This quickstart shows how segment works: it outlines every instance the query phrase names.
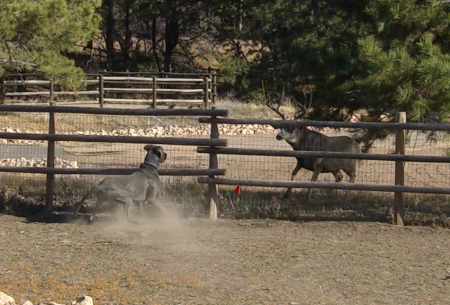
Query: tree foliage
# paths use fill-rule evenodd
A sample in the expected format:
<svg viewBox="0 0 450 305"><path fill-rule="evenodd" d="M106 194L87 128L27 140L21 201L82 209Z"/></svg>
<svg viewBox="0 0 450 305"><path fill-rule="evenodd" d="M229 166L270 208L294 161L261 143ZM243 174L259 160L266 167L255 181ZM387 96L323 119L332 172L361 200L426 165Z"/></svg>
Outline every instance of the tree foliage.
<svg viewBox="0 0 450 305"><path fill-rule="evenodd" d="M0 5L0 73L31 70L39 71L69 88L74 88L78 87L83 76L83 71L75 66L73 61L64 56L68 53L75 51L86 44L98 31L99 17L96 12L96 8L100 3L96 1L72 0L43 0L39 1L17 0L5 0Z"/></svg>
<svg viewBox="0 0 450 305"><path fill-rule="evenodd" d="M108 70L140 70L191 71L220 64L221 93L231 92L240 99L250 100L261 93L262 83L265 89L285 94L301 109L307 101L312 101L312 108L308 115L309 119L348 120L355 112L364 113L363 120L379 121L382 115L392 118L397 111L407 111L410 121L421 121L433 114L444 120L449 110L450 81L449 77L450 59L449 3L441 0L310 0L306 1L294 0L190 0L184 1L154 0L103 0L100 11L102 16L101 33L104 43L99 45L107 56ZM76 45L85 45L95 34L99 20L96 11L97 1L69 0L16 1L8 0L0 4L0 57L2 70L35 68L54 77L65 77L68 86L82 75L64 55L74 50ZM383 134L364 133L362 139L368 143Z"/></svg>
<svg viewBox="0 0 450 305"><path fill-rule="evenodd" d="M410 120L419 121L431 113L440 113L441 118L445 116L449 107L448 100L450 92L450 56L448 52L450 44L448 30L450 20L449 7L444 2L437 0L415 1L405 1L380 0L370 2L365 11L373 18L377 31L366 37L361 37L358 42L360 49L360 60L365 63L364 76L355 79L353 86L361 91L357 97L359 107L367 108L373 115L385 112L407 111Z"/></svg>

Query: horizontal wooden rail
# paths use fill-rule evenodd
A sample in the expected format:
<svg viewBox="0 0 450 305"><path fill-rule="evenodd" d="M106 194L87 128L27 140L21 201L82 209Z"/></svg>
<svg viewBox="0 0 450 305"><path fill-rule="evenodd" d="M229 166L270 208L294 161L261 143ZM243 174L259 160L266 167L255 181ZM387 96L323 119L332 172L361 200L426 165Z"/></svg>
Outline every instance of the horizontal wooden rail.
<svg viewBox="0 0 450 305"><path fill-rule="evenodd" d="M37 174L49 174L47 173L58 175L58 174L65 175L75 174L84 175L128 175L137 170L134 168L116 168L104 169L96 168L98 169L84 168L59 168L37 167L22 167L0 166L0 172L30 173ZM216 175L221 176L225 175L226 171L225 169L159 169L158 174L162 176L203 176Z"/></svg>
<svg viewBox="0 0 450 305"><path fill-rule="evenodd" d="M252 155L263 156L286 157L309 157L332 158L345 159L368 160L395 161L421 162L450 163L450 157L444 156L426 156L408 155L386 154L360 153L335 152L315 151L296 151L274 150L249 149L233 148L220 148L198 147L197 150L198 153L211 153L233 155Z"/></svg>
<svg viewBox="0 0 450 305"><path fill-rule="evenodd" d="M49 85L51 81L47 80L6 80L4 84L6 85L4 86L13 85Z"/></svg>
<svg viewBox="0 0 450 305"><path fill-rule="evenodd" d="M52 104L56 106L57 105L61 105L59 106L66 105L80 105L87 104L85 105L97 104L99 100L84 100L82 101L53 101ZM48 106L48 102L27 102L27 106L37 106L41 107L44 106ZM23 101L18 100L16 101L13 100L8 103L8 105L23 105Z"/></svg>
<svg viewBox="0 0 450 305"><path fill-rule="evenodd" d="M92 114L115 115L136 115L159 116L228 116L228 110L224 109L130 109L102 108L86 107L52 106L39 106L17 105L0 105L0 112L49 112L60 113L83 114Z"/></svg>
<svg viewBox="0 0 450 305"><path fill-rule="evenodd" d="M154 78L150 77L140 77L108 76L104 76L104 79L105 83L109 81L139 81L143 83L147 82L152 83ZM156 80L159 84L160 81L169 82L179 82L181 83L186 82L203 83L205 79L201 78L170 78L158 78L157 76Z"/></svg>
<svg viewBox="0 0 450 305"><path fill-rule="evenodd" d="M90 91L54 91L53 94L54 96L61 95L98 95L100 91L92 90ZM33 96L37 95L42 96L49 96L51 92L48 91L44 92L21 92L9 93L5 93L5 96Z"/></svg>
<svg viewBox="0 0 450 305"><path fill-rule="evenodd" d="M144 94L142 93L148 94L153 93L153 89L149 88L104 88L105 93L106 92L115 93L122 93L137 94L139 93ZM156 90L158 94L194 94L203 93L206 91L203 89L161 89L157 88Z"/></svg>
<svg viewBox="0 0 450 305"><path fill-rule="evenodd" d="M237 124L260 125L270 125L277 128L285 126L295 126L299 127L306 126L340 128L354 128L371 129L402 130L415 130L438 131L450 131L450 124L432 123L391 123L359 122L356 123L348 122L320 121L305 121L283 120L253 119L225 119L217 119L217 124ZM211 123L211 118L201 118L200 123Z"/></svg>
<svg viewBox="0 0 450 305"><path fill-rule="evenodd" d="M194 138L184 138L162 137L125 136L113 136L91 135L80 135L58 134L43 134L21 133L14 133L0 132L0 138L9 139L23 139L30 140L53 141L91 142L124 143L149 144L174 145L203 146L227 146L227 139Z"/></svg>
<svg viewBox="0 0 450 305"><path fill-rule="evenodd" d="M5 86L9 86L28 85L50 85L50 81L48 80L9 80L5 81ZM89 84L98 84L99 82L99 80L86 80L82 83Z"/></svg>
<svg viewBox="0 0 450 305"><path fill-rule="evenodd" d="M180 76L210 76L216 74L214 73L201 72L197 73L193 72L189 73L167 72L105 72L100 74L103 75L105 76L103 77L107 77L119 75L125 75L129 76L134 75L157 76L161 76L162 75L167 76L171 75L179 77ZM99 75L99 74L87 74L88 76ZM28 75L32 75L34 74L30 74Z"/></svg>
<svg viewBox="0 0 450 305"><path fill-rule="evenodd" d="M105 84L127 85L137 85L148 86L153 84L151 79L150 77L149 81L140 81L142 82L136 81L128 81L126 82L122 81L104 81ZM161 85L182 86L197 86L195 87L203 86L203 84L198 82L180 82L162 81L162 80L157 82L157 86ZM98 81L95 82L98 83Z"/></svg>
<svg viewBox="0 0 450 305"><path fill-rule="evenodd" d="M125 99L107 98L103 98L104 102L106 103L119 104L117 103L128 104L146 104L153 103L153 99ZM157 104L158 103L179 103L200 104L204 104L204 100L198 99L188 99L190 100L184 99L156 99Z"/></svg>
<svg viewBox="0 0 450 305"><path fill-rule="evenodd" d="M415 193L438 194L450 194L450 188L432 187L419 187L396 185L378 185L334 182L307 182L285 181L250 180L240 179L218 178L198 177L198 182L204 184L213 183L223 185L235 185L244 186L265 187L288 188L302 188L331 189L352 190L367 191L390 192L399 191L397 192Z"/></svg>
<svg viewBox="0 0 450 305"><path fill-rule="evenodd" d="M43 92L37 91L33 91L29 92L20 92L8 93L10 92L5 93L5 96L9 97L12 96L48 96L50 95L50 91L41 91Z"/></svg>

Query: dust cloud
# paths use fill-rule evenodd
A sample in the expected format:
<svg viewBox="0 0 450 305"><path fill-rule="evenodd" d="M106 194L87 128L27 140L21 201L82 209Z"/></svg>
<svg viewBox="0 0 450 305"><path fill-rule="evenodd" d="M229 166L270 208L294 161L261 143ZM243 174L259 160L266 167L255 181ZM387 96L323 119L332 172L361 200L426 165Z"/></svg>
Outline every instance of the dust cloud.
<svg viewBox="0 0 450 305"><path fill-rule="evenodd" d="M167 213L164 213L155 206L145 206L141 212L137 206L133 206L129 216L129 221L123 218L123 206L116 206L111 210L100 213L96 218L92 226L98 235L98 239L105 239L115 242L119 241L123 245L138 249L140 250L135 253L142 251L145 247L158 248L161 253L170 252L172 254L203 253L212 251L211 245L205 244L200 236L205 234L203 231L213 227L215 224L206 219L192 218L184 215L182 206L166 199L160 203L165 207Z"/></svg>

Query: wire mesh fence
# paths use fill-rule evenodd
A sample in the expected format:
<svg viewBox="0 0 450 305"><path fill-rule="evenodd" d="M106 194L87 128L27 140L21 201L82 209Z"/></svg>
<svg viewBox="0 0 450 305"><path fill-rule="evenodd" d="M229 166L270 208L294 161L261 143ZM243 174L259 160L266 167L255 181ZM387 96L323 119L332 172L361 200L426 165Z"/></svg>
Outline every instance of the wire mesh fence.
<svg viewBox="0 0 450 305"><path fill-rule="evenodd" d="M240 213L267 215L294 208L297 212L341 208L369 208L380 205L386 207L390 205L391 193L372 193L361 191L352 191L350 197L346 191L326 190L314 190L312 204L306 205L305 190L295 190L291 200L287 201L282 200L285 188L241 187L240 193L235 191L234 186L219 186L221 199L219 209L224 215ZM56 118L56 134L119 135L163 137L210 138L209 124L198 124L198 117L170 117L67 114L57 113ZM145 156L142 144L74 142L56 142L56 167L95 168L137 168ZM292 157L251 156L247 155L219 155L219 168L227 169L227 177L238 179L289 180L297 161ZM293 150L286 141L276 139L277 130L267 126L227 125L220 125L220 137L228 139L228 147L282 150ZM1 140L1 166L46 166L47 143L43 141L19 140ZM163 176L162 181L166 196L175 202L187 204L195 210L201 210L205 200L206 186L198 184L195 177L179 177ZM434 186L447 187L450 173L449 164L406 162L405 184L411 186ZM450 143L446 133L434 133L432 140L424 132L408 132L405 154L436 156L448 155ZM0 117L4 132L48 133L49 115L40 113L9 113ZM162 168L183 169L208 168L209 160L207 154L197 154L195 146L163 145L168 157ZM360 160L358 164L356 183L394 185L395 161ZM55 190L61 201L74 201L90 188L92 184L101 180L104 176L94 175L55 175ZM2 184L39 194L45 192L45 175L8 173L0 173ZM395 151L395 136L390 136L385 139L376 141L369 152L373 153L388 154ZM418 202L428 202L435 201L443 204L448 200L447 196L408 195L409 207L414 206ZM293 178L298 181L309 181L312 175L311 171L303 169ZM321 130L328 136L351 135L347 130ZM333 182L336 178L330 173L321 173L317 181Z"/></svg>
<svg viewBox="0 0 450 305"><path fill-rule="evenodd" d="M313 201L308 205L305 190L297 189L290 200L284 200L283 196L286 189L262 187L255 187L243 186L239 188L239 196L235 190L235 186L219 186L223 206L222 209L231 212L242 212L252 216L259 214L263 217L269 214L279 214L286 210L293 209L297 212L312 212L328 209L341 209L370 208L381 205L387 208L391 205L392 193L376 193L364 191L346 191L319 189L313 190ZM297 162L296 158L290 157L219 155L219 165L227 169L227 177L239 179L289 180ZM405 185L414 186L448 187L450 179L450 165L446 163L435 163L407 162L405 166ZM367 160L359 160L357 169L356 183L380 185L395 185L395 162L391 161ZM413 131L408 133L406 148L406 154L415 155L441 156L447 154L450 142L445 133L436 133L431 141L427 133ZM266 134L227 136L228 142L228 148L252 148L259 149L292 150L291 146L285 141L276 139L277 130ZM442 205L447 205L448 196L439 195L413 195L405 194L410 208L418 203L438 202ZM390 154L395 152L395 135L391 135L384 139L376 141L372 146L369 152L379 154ZM313 172L302 168L293 179L299 181L310 181ZM351 132L344 130L322 130L321 132L329 136L351 136ZM332 173L320 173L317 182L334 182L335 178ZM349 181L347 175L343 181Z"/></svg>
<svg viewBox="0 0 450 305"><path fill-rule="evenodd" d="M209 129L207 125L199 126L197 117L183 117L125 116L57 113L55 116L56 134L138 136L161 137L209 138ZM145 156L144 144L56 141L55 154L56 158L55 163L55 168L95 168L99 169L118 168L138 168L143 161ZM5 140L0 144L1 158L1 166L46 167L47 142L43 141L19 140ZM55 194L60 205L78 200L94 183L98 183L105 176L99 175L55 175ZM208 156L197 154L195 146L164 145L164 149L168 156L166 162L161 164L161 168L180 169L208 169ZM5 132L48 133L49 115L23 113L19 114L13 113L0 117ZM168 197L175 203L185 203L198 211L198 207L191 198L192 188L185 185L195 186L199 191L199 195L203 192L197 184L195 177L181 177L163 176L161 180L166 191L162 195ZM0 173L2 184L19 191L24 195L45 194L45 175L10 173Z"/></svg>

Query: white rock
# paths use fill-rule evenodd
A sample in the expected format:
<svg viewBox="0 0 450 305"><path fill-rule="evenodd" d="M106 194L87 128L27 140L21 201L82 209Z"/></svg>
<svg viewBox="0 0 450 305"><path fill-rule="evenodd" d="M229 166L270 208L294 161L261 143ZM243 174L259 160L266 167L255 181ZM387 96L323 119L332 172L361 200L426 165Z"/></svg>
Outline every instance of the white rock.
<svg viewBox="0 0 450 305"><path fill-rule="evenodd" d="M70 304L74 305L93 305L93 301L91 297L89 296L83 296L78 298Z"/></svg>
<svg viewBox="0 0 450 305"><path fill-rule="evenodd" d="M16 304L14 299L6 294L2 292L0 292L0 305L14 305Z"/></svg>
<svg viewBox="0 0 450 305"><path fill-rule="evenodd" d="M32 305L34 304L30 301L28 300L26 301L21 304L22 305ZM48 304L51 305L51 303Z"/></svg>

